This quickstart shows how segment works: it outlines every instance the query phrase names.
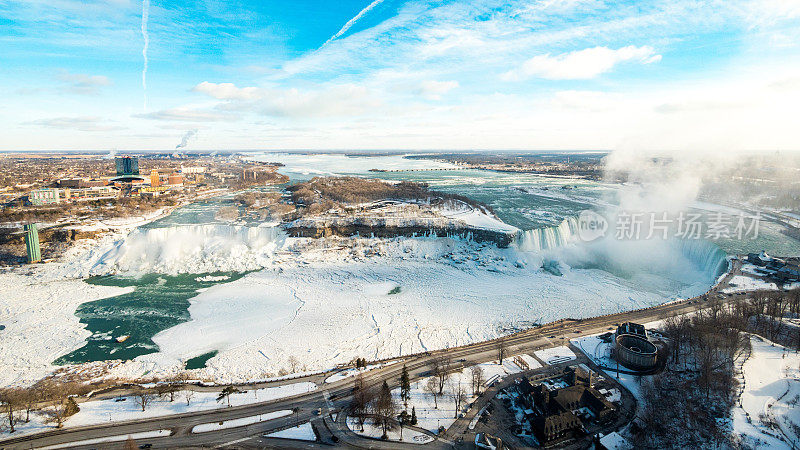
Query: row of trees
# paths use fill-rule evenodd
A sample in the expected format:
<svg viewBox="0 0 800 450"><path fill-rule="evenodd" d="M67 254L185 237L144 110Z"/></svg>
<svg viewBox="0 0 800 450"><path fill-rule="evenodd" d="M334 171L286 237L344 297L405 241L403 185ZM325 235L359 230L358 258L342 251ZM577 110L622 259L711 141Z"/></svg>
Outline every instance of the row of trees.
<svg viewBox="0 0 800 450"><path fill-rule="evenodd" d="M2 423L8 427L9 432L13 433L16 429L16 425L21 422L28 423L31 419L31 412L41 410L46 416L46 422L55 424L59 428L63 426L63 422L72 415L78 412L79 408L74 398L80 391L80 386L74 383L63 383L53 380L48 380L39 383L29 388L7 388L0 390L0 408L6 419Z"/></svg>
<svg viewBox="0 0 800 450"><path fill-rule="evenodd" d="M0 390L0 412L3 416L2 425L13 433L19 423L28 423L31 419L31 413L36 411L45 417L45 423L52 423L58 428L62 427L65 420L80 410L76 401L76 397L87 394L91 387L86 384L47 378L29 387L21 388L7 388ZM136 388L131 396L134 403L144 411L155 400L159 398L170 402L176 401L180 396L188 407L195 395L195 391L184 387L190 376L186 373L181 373L167 382L156 385L154 389ZM217 401L222 401L238 390L225 388Z"/></svg>
<svg viewBox="0 0 800 450"><path fill-rule="evenodd" d="M800 350L800 327L788 323L787 317L796 319L800 317L800 289L795 289L787 292L758 292L751 296L741 307L744 313L749 319L747 324L750 331L761 335L772 341Z"/></svg>

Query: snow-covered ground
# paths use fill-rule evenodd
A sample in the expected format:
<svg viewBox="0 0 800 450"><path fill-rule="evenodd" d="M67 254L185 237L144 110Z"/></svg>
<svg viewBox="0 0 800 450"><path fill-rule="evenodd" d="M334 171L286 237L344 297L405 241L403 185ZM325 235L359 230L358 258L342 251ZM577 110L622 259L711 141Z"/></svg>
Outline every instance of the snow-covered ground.
<svg viewBox="0 0 800 450"><path fill-rule="evenodd" d="M740 405L733 409L733 431L741 435L745 443L754 447L775 448L789 448L788 442L800 442L800 408L797 403L800 399L800 356L795 352L756 336L751 337L752 354L742 367L744 382ZM768 427L761 419L777 424L777 428Z"/></svg>
<svg viewBox="0 0 800 450"><path fill-rule="evenodd" d="M165 398L156 398L147 405L143 412L135 397L124 397L124 401L113 399L90 401L79 403L80 411L63 422L65 427L70 427L122 421L222 408L227 407L229 400L231 406L236 406L269 401L310 392L317 388L315 384L308 382L301 382L281 386L251 390L230 395L230 399L217 400L219 392L191 392L187 403L187 391L177 392L172 403ZM29 423L17 423L15 436L43 431L54 428L54 424L45 424L45 416L37 412L33 412ZM7 430L0 427L0 436L4 436ZM265 414L262 420L269 420ZM259 421L257 415L254 423Z"/></svg>
<svg viewBox="0 0 800 450"><path fill-rule="evenodd" d="M367 203L348 205L345 211L335 210L313 215L308 215L290 222L287 226L291 228L330 227L345 227L356 223L360 226L379 227L419 227L429 229L441 228L458 230L463 229L476 229L494 231L514 235L521 231L517 228L502 221L491 212L483 208L473 206L457 200L447 202L443 205L432 205L427 201L405 200L382 200Z"/></svg>
<svg viewBox="0 0 800 450"><path fill-rule="evenodd" d="M606 448L610 450L628 450L634 448L627 439L626 439L619 433L615 431L607 434L600 438L600 443Z"/></svg>
<svg viewBox="0 0 800 450"><path fill-rule="evenodd" d="M778 290L777 284L759 279L746 276L737 275L732 277L729 283L730 287L723 289L722 292L729 293L733 293L757 290Z"/></svg>
<svg viewBox="0 0 800 450"><path fill-rule="evenodd" d="M273 438L290 439L310 441L316 441L316 436L310 422L309 422L283 430L265 435L265 437Z"/></svg>
<svg viewBox="0 0 800 450"><path fill-rule="evenodd" d="M0 367L0 386L32 383L56 369L51 363L60 356L81 347L91 334L75 315L76 308L82 303L131 292L134 288L126 288L90 285L80 280L71 279L49 280L42 281L22 270L0 272L0 324L6 327L0 331Z"/></svg>
<svg viewBox="0 0 800 450"><path fill-rule="evenodd" d="M503 222L489 212L479 210L476 208L465 208L463 209L440 209L439 212L445 217L463 222L467 225L474 228L499 231L513 234L519 232L519 229Z"/></svg>
<svg viewBox="0 0 800 450"><path fill-rule="evenodd" d="M433 441L432 437L424 433L411 429L405 427L402 431L402 440L401 437L401 431L399 427L395 427L387 432L387 439L391 441L400 441L415 444L424 444ZM377 439L381 438L383 434L382 426L368 422L364 424L363 430L354 418L350 417L347 420L347 425L351 430L360 435Z"/></svg>
<svg viewBox="0 0 800 450"><path fill-rule="evenodd" d="M70 303L70 308L59 312L47 282L94 273L142 273L156 270L171 273L261 269L238 280L214 286L191 300L191 320L155 335L160 352L139 357L116 367L113 376L136 377L149 370L154 375L169 375L180 369L187 359L215 350L219 351L196 376L219 381L247 381L290 369L292 357L308 370L320 370L361 357L372 360L497 338L499 329L511 329L563 317L565 311L575 318L655 305L671 300L677 282L653 275L646 282L653 289L643 290L638 279L627 280L598 269L572 269L557 277L540 269L543 257L539 254L448 238L383 239L345 238L320 240L288 238L269 227L252 228L217 225L203 225L141 230L120 241L105 240L65 257L62 261L38 267L28 281L23 302L12 295L1 300L9 317L26 310L26 328L9 327L3 331L3 341L17 344L0 350L0 364L12 368L10 381L31 373L30 380L45 373L51 361L75 348L87 334L74 316L74 305L123 291L81 284L58 290ZM51 324L56 318L63 330L58 334L75 336L61 351L49 341L31 339L32 330ZM2 274L0 284L11 291L25 275ZM41 370L33 374L21 355L36 355ZM698 281L685 289L704 292L708 285Z"/></svg>
<svg viewBox="0 0 800 450"><path fill-rule="evenodd" d="M576 359L576 355L568 348L564 346L560 346L536 351L534 354L540 359L548 364L556 364Z"/></svg>
<svg viewBox="0 0 800 450"><path fill-rule="evenodd" d="M473 253L465 251L463 243L444 239L392 243L403 250L387 257L337 259L335 252L305 253L305 264L287 264L250 274L234 282L215 286L192 299L191 320L159 333L154 339L161 352L136 358L143 364L154 362L160 367L180 364L187 359L212 350L220 352L200 372L200 376L213 379L245 380L290 368L289 358L294 357L310 370L327 368L359 357L374 360L497 338L499 329L525 325L520 321L546 321L558 318L567 310L573 318L662 303L665 298L653 293L643 292L601 270L574 270L559 278L539 270L512 266L502 250L490 249Z"/></svg>
<svg viewBox="0 0 800 450"><path fill-rule="evenodd" d="M136 433L128 435L122 435L76 441L68 444L64 444L42 447L39 450L51 450L76 447L77 446L83 446L106 443L126 441L130 439L134 440L139 439L144 439L170 436L171 430L157 430L146 432Z"/></svg>
<svg viewBox="0 0 800 450"><path fill-rule="evenodd" d="M292 410L281 410L253 416L236 419L220 422L207 423L194 426L192 430L193 433L201 433L226 429L249 425L287 416L292 414Z"/></svg>
<svg viewBox="0 0 800 450"><path fill-rule="evenodd" d="M355 376L359 374L373 369L382 367L385 364L375 364L360 368L356 368L346 369L338 372L326 378L325 383L331 383L336 382L346 378Z"/></svg>
<svg viewBox="0 0 800 450"><path fill-rule="evenodd" d="M747 263L743 263L741 266L741 271L748 274L756 276L764 276L768 271L764 270L764 268L755 265Z"/></svg>

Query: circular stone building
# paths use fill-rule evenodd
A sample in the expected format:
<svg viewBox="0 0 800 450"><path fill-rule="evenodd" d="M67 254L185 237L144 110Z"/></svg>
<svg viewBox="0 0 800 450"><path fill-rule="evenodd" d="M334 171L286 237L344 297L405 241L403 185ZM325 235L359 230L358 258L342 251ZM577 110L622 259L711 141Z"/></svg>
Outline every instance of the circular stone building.
<svg viewBox="0 0 800 450"><path fill-rule="evenodd" d="M647 334L643 325L627 322L620 325L615 333L614 346L614 354L618 362L624 366L634 370L649 370L655 367L657 362L657 347L647 338Z"/></svg>

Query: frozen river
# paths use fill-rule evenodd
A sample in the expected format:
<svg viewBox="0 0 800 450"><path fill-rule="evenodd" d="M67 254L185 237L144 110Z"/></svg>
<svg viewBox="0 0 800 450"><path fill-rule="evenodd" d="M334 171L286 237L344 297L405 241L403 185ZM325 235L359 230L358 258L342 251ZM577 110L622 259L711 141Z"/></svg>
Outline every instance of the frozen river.
<svg viewBox="0 0 800 450"><path fill-rule="evenodd" d="M177 373L189 359L210 357L197 375L220 380L242 380L272 376L287 370L319 370L360 357L373 359L479 341L540 322L566 317L579 317L642 307L701 293L712 284L725 258L722 250L704 242L634 243L622 248L581 244L564 223L586 209L602 209L615 205L619 187L597 182L523 174L454 169L450 164L399 157L350 157L339 155L260 154L253 158L284 163L282 171L295 181L318 175L343 174L428 182L433 189L465 195L492 206L500 220L530 233L520 236L529 243L505 249L445 238L356 239L310 242L285 237L279 229L265 224L226 224L213 219L222 199L188 205L114 242L106 242L45 270L99 275L86 280L91 286L124 289L120 294L76 304L76 336L50 361L37 361L37 370L15 375L19 381L42 373L53 359L59 364L120 359L127 362L113 366L116 375L128 377ZM765 247L774 252L798 253L798 242L781 235L778 227L767 224L759 242L720 242L722 248L729 252ZM22 347L1 349L0 358L11 359L29 343L10 326L8 332ZM444 169L397 172L373 172L369 170Z"/></svg>

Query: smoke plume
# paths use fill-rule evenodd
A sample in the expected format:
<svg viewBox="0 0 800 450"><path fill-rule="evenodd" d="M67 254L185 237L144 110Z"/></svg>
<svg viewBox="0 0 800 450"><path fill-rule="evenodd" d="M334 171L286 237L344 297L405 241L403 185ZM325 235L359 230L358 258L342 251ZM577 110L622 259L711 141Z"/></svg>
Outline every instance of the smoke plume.
<svg viewBox="0 0 800 450"><path fill-rule="evenodd" d="M145 113L147 109L147 88L146 77L148 66L148 58L147 54L149 43L148 27L149 9L150 4L149 0L143 0L142 5L142 10L141 31L144 43L142 52L143 56L142 83L144 95L143 106Z"/></svg>
<svg viewBox="0 0 800 450"><path fill-rule="evenodd" d="M193 129L186 132L183 136L180 143L176 145L175 149L185 148L188 144L191 139L197 134L197 130Z"/></svg>

